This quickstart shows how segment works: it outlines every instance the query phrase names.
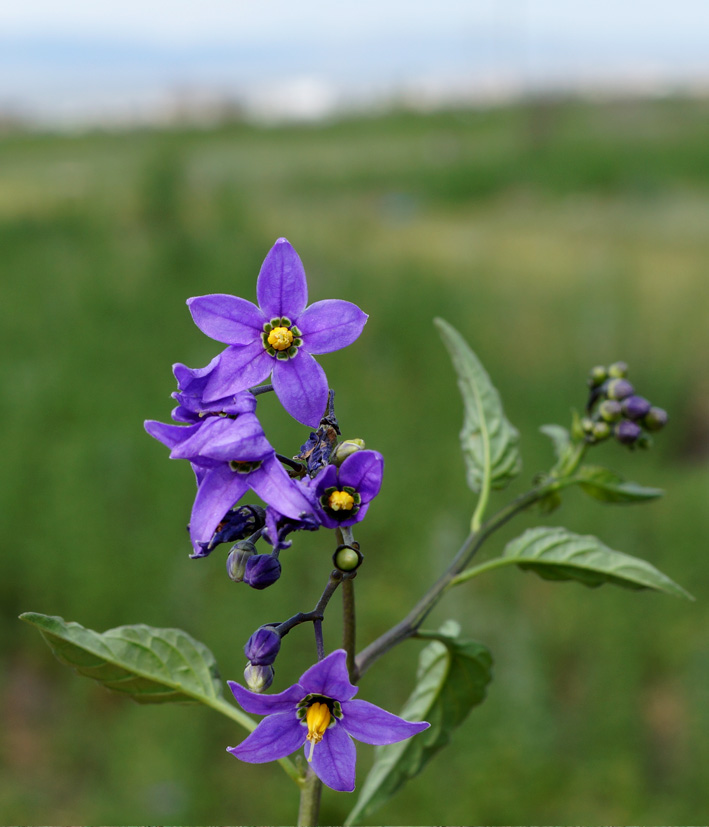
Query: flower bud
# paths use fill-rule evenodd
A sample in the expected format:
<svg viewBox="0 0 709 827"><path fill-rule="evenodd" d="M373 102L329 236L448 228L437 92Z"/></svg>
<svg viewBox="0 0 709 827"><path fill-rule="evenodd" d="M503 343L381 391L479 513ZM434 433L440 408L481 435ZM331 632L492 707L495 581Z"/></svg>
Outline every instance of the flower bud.
<svg viewBox="0 0 709 827"><path fill-rule="evenodd" d="M593 420L589 417L583 417L580 423L582 430L587 435L592 433L594 424Z"/></svg>
<svg viewBox="0 0 709 827"><path fill-rule="evenodd" d="M244 671L244 677L246 685L252 692L261 693L268 689L273 681L274 673L273 667L269 665L263 666L254 665L249 663Z"/></svg>
<svg viewBox="0 0 709 827"><path fill-rule="evenodd" d="M657 431L663 428L666 424L668 420L668 415L666 411L658 407L651 407L643 419L643 424L646 429L650 431Z"/></svg>
<svg viewBox="0 0 709 827"><path fill-rule="evenodd" d="M617 440L621 443L627 445L631 445L636 442L641 433L641 427L634 422L627 420L623 420L615 426L614 434Z"/></svg>
<svg viewBox="0 0 709 827"><path fill-rule="evenodd" d="M621 400L633 394L634 390L633 386L625 379L621 378L615 378L609 382L606 390L606 394L609 399L617 400Z"/></svg>
<svg viewBox="0 0 709 827"><path fill-rule="evenodd" d="M273 626L266 625L261 627L254 632L244 646L244 652L251 665L258 666L270 666L275 660L281 645L281 639L280 635Z"/></svg>
<svg viewBox="0 0 709 827"><path fill-rule="evenodd" d="M333 562L336 568L343 572L351 572L357 569L361 564L363 560L363 556L358 547L346 545L340 545L335 551L333 555Z"/></svg>
<svg viewBox="0 0 709 827"><path fill-rule="evenodd" d="M591 389L599 386L607 379L607 371L605 367L601 366L594 366L589 373L588 381L588 385Z"/></svg>
<svg viewBox="0 0 709 827"><path fill-rule="evenodd" d="M618 421L622 415L622 409L621 404L617 400L609 399L604 401L599 405L598 412L603 421L611 423Z"/></svg>
<svg viewBox="0 0 709 827"><path fill-rule="evenodd" d="M637 420L641 419L649 412L651 405L647 399L637 395L632 395L623 399L622 406L623 412L626 417L632 420Z"/></svg>
<svg viewBox="0 0 709 827"><path fill-rule="evenodd" d="M247 562L256 552L255 545L249 541L242 541L235 544L231 549L227 558L226 565L228 577L235 582L243 582Z"/></svg>
<svg viewBox="0 0 709 827"><path fill-rule="evenodd" d="M602 421L594 423L592 434L595 439L599 441L603 440L609 437L611 432L610 426L608 422Z"/></svg>
<svg viewBox="0 0 709 827"><path fill-rule="evenodd" d="M608 376L611 378L623 378L627 376L628 370L628 364L622 361L618 361L610 365L608 369Z"/></svg>
<svg viewBox="0 0 709 827"><path fill-rule="evenodd" d="M339 467L346 458L355 453L365 448L365 443L363 439L356 438L346 440L336 445L330 456L330 463Z"/></svg>
<svg viewBox="0 0 709 827"><path fill-rule="evenodd" d="M279 578L281 574L281 565L277 557L267 554L257 554L250 557L246 562L245 570L243 579L250 587L260 590L264 589L276 582Z"/></svg>

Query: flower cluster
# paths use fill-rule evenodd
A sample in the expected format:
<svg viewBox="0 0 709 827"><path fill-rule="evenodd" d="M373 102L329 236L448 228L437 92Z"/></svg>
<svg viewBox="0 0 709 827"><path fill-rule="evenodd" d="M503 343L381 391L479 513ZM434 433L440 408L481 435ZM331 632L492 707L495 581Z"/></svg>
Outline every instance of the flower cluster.
<svg viewBox="0 0 709 827"><path fill-rule="evenodd" d="M196 478L197 490L189 525L194 558L207 557L218 543L238 542L227 565L230 577L260 589L272 584L281 574L278 552L291 544L284 538L294 530L346 527L362 520L381 485L384 459L376 451L364 450L360 440L349 441L338 455L339 468L334 465L339 431L325 374L312 355L337 350L352 343L361 332L368 316L352 303L339 300L318 301L309 306L305 273L299 257L287 240L279 239L266 257L257 280L258 306L244 299L217 293L187 300L195 323L209 336L229 345L204 368L192 369L180 363L172 367L179 389L172 395L178 403L172 413L173 425L152 420L145 422L147 432L170 448L170 458L189 460ZM257 394L271 387L257 385L270 377L279 402L297 421L315 428L293 462L278 454L267 438L256 414ZM258 554L245 541L262 537L274 547L270 554ZM249 490L265 501L267 507L237 504Z"/></svg>
<svg viewBox="0 0 709 827"><path fill-rule="evenodd" d="M590 392L587 407L587 415L580 422L586 441L592 443L604 440L612 436L623 445L648 447L651 442L648 432L658 431L667 423L668 416L665 410L654 406L645 398L636 394L633 385L627 380L628 366L623 362L616 362L608 367L598 366L591 370L588 381Z"/></svg>

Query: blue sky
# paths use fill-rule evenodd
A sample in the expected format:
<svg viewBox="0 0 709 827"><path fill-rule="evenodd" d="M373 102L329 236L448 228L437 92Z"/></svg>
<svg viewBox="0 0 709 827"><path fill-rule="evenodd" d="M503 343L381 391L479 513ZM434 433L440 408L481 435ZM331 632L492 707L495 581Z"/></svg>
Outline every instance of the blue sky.
<svg viewBox="0 0 709 827"><path fill-rule="evenodd" d="M709 77L709 0L594 0L593 4L564 0L438 0L434 2L387 0L354 2L262 0L173 0L161 3L150 0L29 0L0 4L0 106L51 118L91 117L91 113L146 111L180 89L278 107L278 100L324 108L343 96L363 98L409 90L407 94L477 93L561 86L707 84Z"/></svg>

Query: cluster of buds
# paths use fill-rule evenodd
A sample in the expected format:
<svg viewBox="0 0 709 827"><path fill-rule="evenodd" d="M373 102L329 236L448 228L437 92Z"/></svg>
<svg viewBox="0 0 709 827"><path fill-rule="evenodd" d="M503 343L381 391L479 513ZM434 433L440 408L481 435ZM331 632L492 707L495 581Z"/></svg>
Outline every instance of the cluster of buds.
<svg viewBox="0 0 709 827"><path fill-rule="evenodd" d="M590 393L585 416L581 419L580 426L585 440L590 443L600 442L612 436L620 443L632 447L649 447L651 440L649 433L660 430L667 422L668 416L665 410L654 406L645 398L636 394L633 385L627 380L628 366L623 362L616 362L608 367L596 366L590 372L588 382Z"/></svg>

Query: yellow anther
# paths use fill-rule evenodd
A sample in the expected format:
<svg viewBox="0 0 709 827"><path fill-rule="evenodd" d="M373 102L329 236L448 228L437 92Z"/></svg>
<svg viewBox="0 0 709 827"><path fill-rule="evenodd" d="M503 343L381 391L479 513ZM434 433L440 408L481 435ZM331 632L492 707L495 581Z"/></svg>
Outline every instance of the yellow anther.
<svg viewBox="0 0 709 827"><path fill-rule="evenodd" d="M344 491L335 490L329 497L328 502L330 508L334 511L339 511L341 510L348 511L352 509L354 505L354 499L352 495Z"/></svg>
<svg viewBox="0 0 709 827"><path fill-rule="evenodd" d="M290 329L283 327L274 327L268 335L267 340L270 346L279 351L287 350L292 344L294 337Z"/></svg>
<svg viewBox="0 0 709 827"><path fill-rule="evenodd" d="M306 721L308 728L307 739L311 744L307 760L311 760L315 745L321 741L326 730L331 720L331 713L327 704L319 702L314 702L308 709L306 715Z"/></svg>

